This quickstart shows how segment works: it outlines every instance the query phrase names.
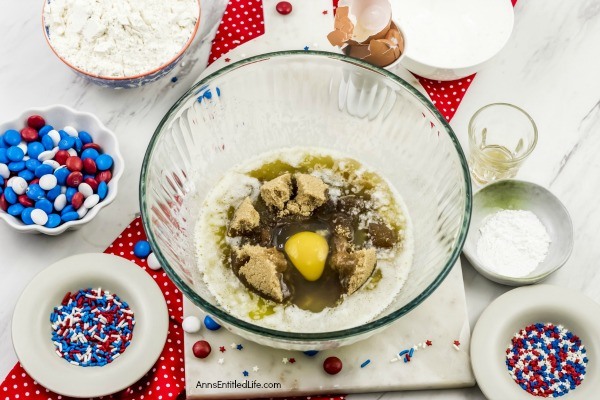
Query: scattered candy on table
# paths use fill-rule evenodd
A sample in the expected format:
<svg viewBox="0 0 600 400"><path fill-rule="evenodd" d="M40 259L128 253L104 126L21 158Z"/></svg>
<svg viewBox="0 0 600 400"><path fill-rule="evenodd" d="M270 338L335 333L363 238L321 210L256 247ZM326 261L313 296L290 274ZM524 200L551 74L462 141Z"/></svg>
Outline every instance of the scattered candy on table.
<svg viewBox="0 0 600 400"><path fill-rule="evenodd" d="M319 353L319 351L315 350L308 350L310 351L305 351L304 354L310 357L312 357Z"/></svg>
<svg viewBox="0 0 600 400"><path fill-rule="evenodd" d="M182 325L183 330L188 333L196 333L200 331L201 329L201 322L197 317L193 316L188 316L183 320Z"/></svg>
<svg viewBox="0 0 600 400"><path fill-rule="evenodd" d="M193 346L193 352L194 356L198 358L203 359L209 356L211 352L211 348L210 344L206 341L204 340L200 340L202 341L197 341Z"/></svg>
<svg viewBox="0 0 600 400"><path fill-rule="evenodd" d="M325 359L323 363L323 368L326 373L332 375L338 374L342 369L342 361L338 358L333 356Z"/></svg>
<svg viewBox="0 0 600 400"><path fill-rule="evenodd" d="M131 343L135 323L134 314L127 303L117 296L99 288L93 289L81 289L75 293L68 292L64 297L60 306L55 307L50 316L50 320L52 327L52 340L56 348L56 354L72 364L85 367L92 366L103 366L113 361L121 355Z"/></svg>
<svg viewBox="0 0 600 400"><path fill-rule="evenodd" d="M156 253L152 253L148 255L147 260L147 264L149 268L153 270L157 270L161 268L161 266L155 254Z"/></svg>
<svg viewBox="0 0 600 400"><path fill-rule="evenodd" d="M579 337L566 329L562 326L549 323L537 323L528 326L521 330L512 338L510 346L506 349L506 365L513 380L523 389L532 395L544 397L561 397L581 384L585 376L587 363L586 350Z"/></svg>
<svg viewBox="0 0 600 400"><path fill-rule="evenodd" d="M221 328L221 325L216 322L213 318L207 315L204 319L204 324L207 329L213 331L215 331Z"/></svg>
<svg viewBox="0 0 600 400"><path fill-rule="evenodd" d="M146 258L150 255L151 251L150 243L144 240L140 240L135 244L134 249L134 255L139 258L142 259Z"/></svg>
<svg viewBox="0 0 600 400"><path fill-rule="evenodd" d="M291 3L287 1L281 1L276 4L276 10L279 14L283 15L287 15L291 13L293 9L293 7Z"/></svg>
<svg viewBox="0 0 600 400"><path fill-rule="evenodd" d="M74 127L66 126L62 130L57 130L38 115L32 115L27 120L27 126L20 131L9 129L0 135L0 209L19 219L26 225L34 224L54 228L66 222L83 218L89 210L105 199L108 193L108 183L112 177L113 158L103 152L101 147L94 142L90 134L84 131L77 131Z"/></svg>

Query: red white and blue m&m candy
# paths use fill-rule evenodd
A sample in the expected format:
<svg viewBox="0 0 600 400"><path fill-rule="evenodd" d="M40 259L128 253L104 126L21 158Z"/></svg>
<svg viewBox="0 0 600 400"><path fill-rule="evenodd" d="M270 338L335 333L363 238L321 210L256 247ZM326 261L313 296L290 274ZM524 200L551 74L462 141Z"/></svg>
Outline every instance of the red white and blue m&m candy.
<svg viewBox="0 0 600 400"><path fill-rule="evenodd" d="M102 148L94 142L91 134L68 125L60 129L47 124L42 116L33 115L28 118L25 127L20 130L10 129L0 133L0 210L20 219L26 225L36 224L54 228L66 222L83 218L89 210L105 199L108 193L108 183L112 178L113 158L103 152Z"/></svg>

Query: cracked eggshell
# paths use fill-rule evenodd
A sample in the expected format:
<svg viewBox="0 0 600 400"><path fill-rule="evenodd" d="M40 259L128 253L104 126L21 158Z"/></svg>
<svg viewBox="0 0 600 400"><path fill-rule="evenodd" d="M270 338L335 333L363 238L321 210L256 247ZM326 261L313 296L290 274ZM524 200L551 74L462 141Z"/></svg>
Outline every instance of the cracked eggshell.
<svg viewBox="0 0 600 400"><path fill-rule="evenodd" d="M383 38L379 39L374 39L367 43L350 45L346 46L343 51L347 55L354 58L358 58L377 66L390 68L397 63L405 51L405 39L403 34L393 21L390 28Z"/></svg>
<svg viewBox="0 0 600 400"><path fill-rule="evenodd" d="M334 30L328 36L330 43L335 46L342 47L346 45L367 44L374 39L380 39L384 38L389 29L392 22L391 17L391 5L389 0L341 0L336 11L334 22Z"/></svg>

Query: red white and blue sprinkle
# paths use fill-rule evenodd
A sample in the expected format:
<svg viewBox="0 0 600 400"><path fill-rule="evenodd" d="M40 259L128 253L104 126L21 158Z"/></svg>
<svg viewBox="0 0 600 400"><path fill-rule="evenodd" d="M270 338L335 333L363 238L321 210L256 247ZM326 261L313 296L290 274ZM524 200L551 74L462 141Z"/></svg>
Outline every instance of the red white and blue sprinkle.
<svg viewBox="0 0 600 400"><path fill-rule="evenodd" d="M369 359L365 360L360 366L360 368L364 368L368 365L370 364L371 360Z"/></svg>
<svg viewBox="0 0 600 400"><path fill-rule="evenodd" d="M555 325L551 323L537 323L528 326L518 332L512 339L510 345L506 351L506 366L511 377L522 389L535 396L548 397L557 397L562 396L575 389L583 382L586 372L587 363L586 350L579 337L560 325Z"/></svg>
<svg viewBox="0 0 600 400"><path fill-rule="evenodd" d="M121 355L131 343L135 323L134 314L127 303L117 296L101 289L93 289L87 288L74 293L69 292L64 297L60 306L55 307L50 316L50 321L52 328L52 341L56 348L56 354L72 364L85 367L94 366L103 366L113 361Z"/></svg>

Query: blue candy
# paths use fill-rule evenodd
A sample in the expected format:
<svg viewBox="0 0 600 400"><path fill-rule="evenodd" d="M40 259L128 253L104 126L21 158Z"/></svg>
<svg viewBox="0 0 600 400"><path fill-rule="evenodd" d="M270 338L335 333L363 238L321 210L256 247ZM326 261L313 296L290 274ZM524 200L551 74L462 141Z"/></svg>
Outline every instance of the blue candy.
<svg viewBox="0 0 600 400"><path fill-rule="evenodd" d="M66 180L70 173L70 172L66 166L64 166L57 168L54 172L54 174L57 179L58 186L59 185L63 185L63 187L66 183Z"/></svg>
<svg viewBox="0 0 600 400"><path fill-rule="evenodd" d="M48 216L48 220L45 226L49 228L54 228L60 225L61 223L61 217L57 214L49 214Z"/></svg>
<svg viewBox="0 0 600 400"><path fill-rule="evenodd" d="M17 131L13 129L10 129L5 132L3 136L3 139L7 146L17 146L21 141L21 134Z"/></svg>
<svg viewBox="0 0 600 400"><path fill-rule="evenodd" d="M61 216L67 214L71 212L75 212L76 211L72 205L66 205L61 212Z"/></svg>
<svg viewBox="0 0 600 400"><path fill-rule="evenodd" d="M97 193L100 199L100 201L105 199L107 195L108 191L108 187L106 183L107 182L102 181L104 182L100 182L98 186Z"/></svg>
<svg viewBox="0 0 600 400"><path fill-rule="evenodd" d="M319 353L319 351L315 350L308 350L310 351L305 351L304 354L310 357L312 357Z"/></svg>
<svg viewBox="0 0 600 400"><path fill-rule="evenodd" d="M33 225L34 223L31 217L31 213L32 213L34 209L33 207L29 207L24 209L21 215L21 219L24 224L29 225Z"/></svg>
<svg viewBox="0 0 600 400"><path fill-rule="evenodd" d="M67 202L70 203L71 203L73 196L77 193L77 189L70 187L66 190L66 194Z"/></svg>
<svg viewBox="0 0 600 400"><path fill-rule="evenodd" d="M36 142L32 142L27 145L27 152L31 159L37 159L40 154L44 151L46 150L43 144L39 142L35 141Z"/></svg>
<svg viewBox="0 0 600 400"><path fill-rule="evenodd" d="M18 172L23 170L24 168L25 170L25 162L21 161L17 161L15 162L10 162L8 165L9 170L13 172Z"/></svg>
<svg viewBox="0 0 600 400"><path fill-rule="evenodd" d="M6 154L9 160L12 161L17 162L22 160L24 156L24 152L20 147L14 146L12 146L7 149Z"/></svg>
<svg viewBox="0 0 600 400"><path fill-rule="evenodd" d="M53 205L49 200L45 199L39 199L35 204L35 208L43 210L46 214L50 214L53 210Z"/></svg>
<svg viewBox="0 0 600 400"><path fill-rule="evenodd" d="M97 166L97 169L101 171L109 170L112 166L113 164L113 160L111 156L107 154L102 154L97 157L95 161Z"/></svg>
<svg viewBox="0 0 600 400"><path fill-rule="evenodd" d="M4 190L1 185L0 187L0 195L2 195Z"/></svg>
<svg viewBox="0 0 600 400"><path fill-rule="evenodd" d="M78 153L81 152L83 145L83 144L80 138L74 138L75 142L74 147L75 149Z"/></svg>
<svg viewBox="0 0 600 400"><path fill-rule="evenodd" d="M146 241L144 240L140 240L135 244L134 249L134 255L139 258L146 258L151 252L150 244Z"/></svg>
<svg viewBox="0 0 600 400"><path fill-rule="evenodd" d="M78 135L79 138L83 144L93 143L93 140L91 136L88 132L84 131L80 131Z"/></svg>
<svg viewBox="0 0 600 400"><path fill-rule="evenodd" d="M34 173L31 171L27 169L25 169L19 172L18 171L18 176L21 177L27 181L30 181L34 179L35 177Z"/></svg>
<svg viewBox="0 0 600 400"><path fill-rule="evenodd" d="M35 172L36 168L42 164L41 162L36 159L32 158L25 162L26 168L30 171Z"/></svg>
<svg viewBox="0 0 600 400"><path fill-rule="evenodd" d="M41 142L45 149L46 150L48 151L53 149L54 147L54 143L51 137L47 135L41 138Z"/></svg>
<svg viewBox="0 0 600 400"><path fill-rule="evenodd" d="M1 175L0 177L0 186L4 185L5 180L4 179Z"/></svg>
<svg viewBox="0 0 600 400"><path fill-rule="evenodd" d="M58 132L60 136L61 140L64 139L69 138L70 136L67 132L63 130L59 130Z"/></svg>
<svg viewBox="0 0 600 400"><path fill-rule="evenodd" d="M25 207L22 205L18 203L17 203L8 207L7 212L11 215L16 217L21 215Z"/></svg>
<svg viewBox="0 0 600 400"><path fill-rule="evenodd" d="M7 154L7 149L5 148L0 148L0 163L8 164L7 163L9 162L6 152Z"/></svg>
<svg viewBox="0 0 600 400"><path fill-rule="evenodd" d="M4 192L5 200L10 204L15 204L17 201L17 196L13 189L11 187L7 187Z"/></svg>
<svg viewBox="0 0 600 400"><path fill-rule="evenodd" d="M204 324L206 328L212 331L215 331L221 328L221 326L211 317L207 315L204 319Z"/></svg>
<svg viewBox="0 0 600 400"><path fill-rule="evenodd" d="M61 187L60 185L56 185L53 189L49 190L46 195L46 198L52 202L61 194Z"/></svg>
<svg viewBox="0 0 600 400"><path fill-rule="evenodd" d="M47 164L41 164L35 169L35 173L36 177L40 178L45 175L50 174L52 174L54 171L53 167Z"/></svg>
<svg viewBox="0 0 600 400"><path fill-rule="evenodd" d="M40 137L46 136L50 131L54 129L53 126L49 125L45 125L45 126L41 128L38 132Z"/></svg>
<svg viewBox="0 0 600 400"><path fill-rule="evenodd" d="M90 159L95 160L97 159L99 155L98 151L92 148L90 148L83 150L80 157L83 161L84 160L87 158L92 158Z"/></svg>
<svg viewBox="0 0 600 400"><path fill-rule="evenodd" d="M73 148L75 145L75 138L68 136L67 137L60 140L58 144L59 149L62 150L67 150Z"/></svg>
<svg viewBox="0 0 600 400"><path fill-rule="evenodd" d="M62 221L67 222L76 220L80 217L79 216L77 212L69 212L67 213L66 213L61 216Z"/></svg>
<svg viewBox="0 0 600 400"><path fill-rule="evenodd" d="M32 184L30 185L29 185L26 191L26 195L32 200L36 201L41 199L45 197L45 191L38 185L40 184Z"/></svg>

